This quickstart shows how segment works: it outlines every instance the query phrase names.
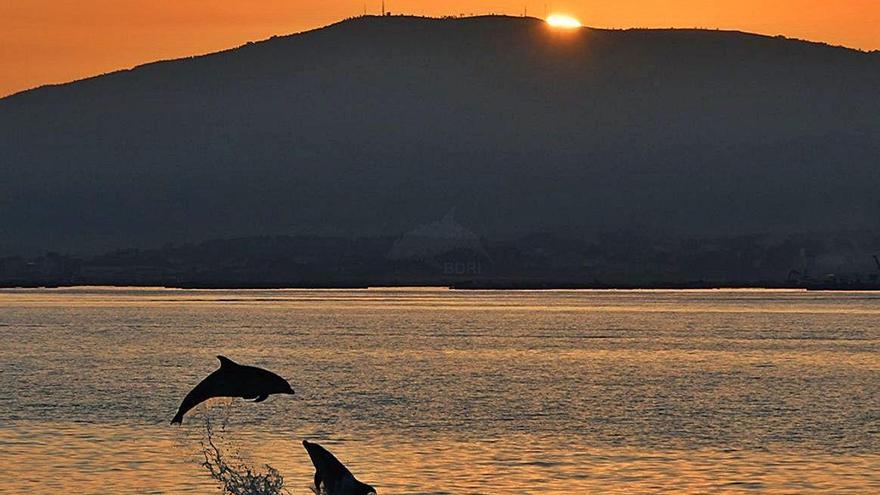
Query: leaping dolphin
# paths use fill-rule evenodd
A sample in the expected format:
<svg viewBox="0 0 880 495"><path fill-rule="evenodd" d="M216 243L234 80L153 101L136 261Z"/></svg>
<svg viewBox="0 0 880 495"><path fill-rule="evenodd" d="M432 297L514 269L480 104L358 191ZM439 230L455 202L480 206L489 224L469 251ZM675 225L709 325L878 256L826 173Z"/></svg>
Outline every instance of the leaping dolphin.
<svg viewBox="0 0 880 495"><path fill-rule="evenodd" d="M347 468L332 454L320 445L303 440L303 445L308 453L316 470L314 477L314 481L316 493L322 495L375 495L376 491L373 487L357 480Z"/></svg>
<svg viewBox="0 0 880 495"><path fill-rule="evenodd" d="M251 366L240 365L223 356L216 356L220 362L220 367L203 380L191 391L184 398L171 424L180 424L185 414L197 405L211 398L224 397L240 397L246 399L253 399L253 402L261 402L267 399L270 394L295 394L288 381L278 375L263 369Z"/></svg>

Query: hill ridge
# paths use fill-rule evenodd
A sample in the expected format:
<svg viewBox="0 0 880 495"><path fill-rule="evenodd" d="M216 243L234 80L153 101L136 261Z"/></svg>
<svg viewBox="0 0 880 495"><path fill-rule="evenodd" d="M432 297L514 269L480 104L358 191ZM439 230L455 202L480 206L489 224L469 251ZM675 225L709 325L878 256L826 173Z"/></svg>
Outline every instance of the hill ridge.
<svg viewBox="0 0 880 495"><path fill-rule="evenodd" d="M0 100L0 209L0 255L30 250L93 251L270 234L393 236L430 222L456 207L461 223L483 238L502 238L546 231L587 238L602 231L634 231L706 238L718 235L879 228L880 100L880 59L865 53L767 37L708 31L605 30L553 31L538 20L498 17L457 21L389 17L357 20L196 58L157 63L77 83L37 90Z"/></svg>
<svg viewBox="0 0 880 495"><path fill-rule="evenodd" d="M460 17L436 17L413 15L394 15L390 16L367 15L348 18L323 26L298 32L275 35L267 38L245 42L239 45L211 52L145 62L136 65L65 82L46 84L22 90L0 98L0 102L33 92L46 90L90 81L98 78L136 71L162 64L192 61L204 58L229 54L245 48L255 47L277 41L290 41L302 36L343 27L352 27L359 23L368 22L393 22L422 21L447 23L452 22L477 22L485 20L513 20L543 25L544 21L540 18L503 15L483 15ZM621 33L629 33L633 32L659 34L708 34L753 37L758 39L783 41L841 50L863 54L880 54L880 50L874 51L866 51L855 48L818 41L786 37L780 34L776 36L731 29L687 28L645 28L641 27L621 28L598 28L585 26L581 29Z"/></svg>

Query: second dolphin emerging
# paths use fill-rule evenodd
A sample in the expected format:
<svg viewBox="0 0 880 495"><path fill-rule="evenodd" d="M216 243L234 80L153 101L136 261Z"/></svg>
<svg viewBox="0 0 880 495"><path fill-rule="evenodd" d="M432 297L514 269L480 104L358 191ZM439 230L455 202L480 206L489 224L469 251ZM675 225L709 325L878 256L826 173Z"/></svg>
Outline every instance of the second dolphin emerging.
<svg viewBox="0 0 880 495"><path fill-rule="evenodd" d="M221 364L220 368L212 373L198 384L195 388L186 395L171 423L182 423L183 416L190 410L200 403L212 398L223 397L238 397L246 399L252 399L256 402L263 402L270 394L295 394L288 381L276 374L257 367L240 365L223 356L217 356Z"/></svg>
<svg viewBox="0 0 880 495"><path fill-rule="evenodd" d="M334 455L318 444L303 440L303 445L307 451L315 468L314 484L317 493L321 495L362 495L377 494L374 488L357 480L352 474Z"/></svg>

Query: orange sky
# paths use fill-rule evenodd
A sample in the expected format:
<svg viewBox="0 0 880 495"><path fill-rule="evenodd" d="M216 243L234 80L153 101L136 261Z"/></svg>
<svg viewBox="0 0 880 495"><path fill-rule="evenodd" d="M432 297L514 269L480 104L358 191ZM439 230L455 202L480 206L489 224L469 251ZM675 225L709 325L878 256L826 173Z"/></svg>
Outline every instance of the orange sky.
<svg viewBox="0 0 880 495"><path fill-rule="evenodd" d="M279 34L286 34L324 25L363 12L363 0L157 0L0 0L0 96L46 83L67 81L155 60L208 52ZM574 14L587 25L597 27L696 27L734 29L822 41L870 50L880 49L880 0L555 0L546 2L550 10ZM397 12L430 15L504 13L519 15L527 2L529 15L543 16L545 2L532 0L386 0L388 9ZM378 12L381 0L368 0L367 7L370 12Z"/></svg>

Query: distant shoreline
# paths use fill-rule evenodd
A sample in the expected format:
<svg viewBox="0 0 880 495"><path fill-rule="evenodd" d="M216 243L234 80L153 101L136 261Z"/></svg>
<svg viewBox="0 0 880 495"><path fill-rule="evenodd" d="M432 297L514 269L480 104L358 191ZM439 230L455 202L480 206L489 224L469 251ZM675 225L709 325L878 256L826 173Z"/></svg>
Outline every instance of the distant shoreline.
<svg viewBox="0 0 880 495"><path fill-rule="evenodd" d="M0 283L0 290L15 290L93 288L124 289L128 288L139 289L216 290L353 290L418 288L469 291L489 290L496 291L532 291L577 290L612 291L660 290L669 291L722 290L775 290L844 292L849 291L880 291L880 284L813 284L809 285L793 284L746 283L734 284L700 283L613 284L540 283L482 282L438 283L393 282L387 281L368 284L351 283L323 284L316 283L282 284L251 283L247 284L172 284L121 282L93 284L85 283L60 283L56 284L19 282L15 283Z"/></svg>

